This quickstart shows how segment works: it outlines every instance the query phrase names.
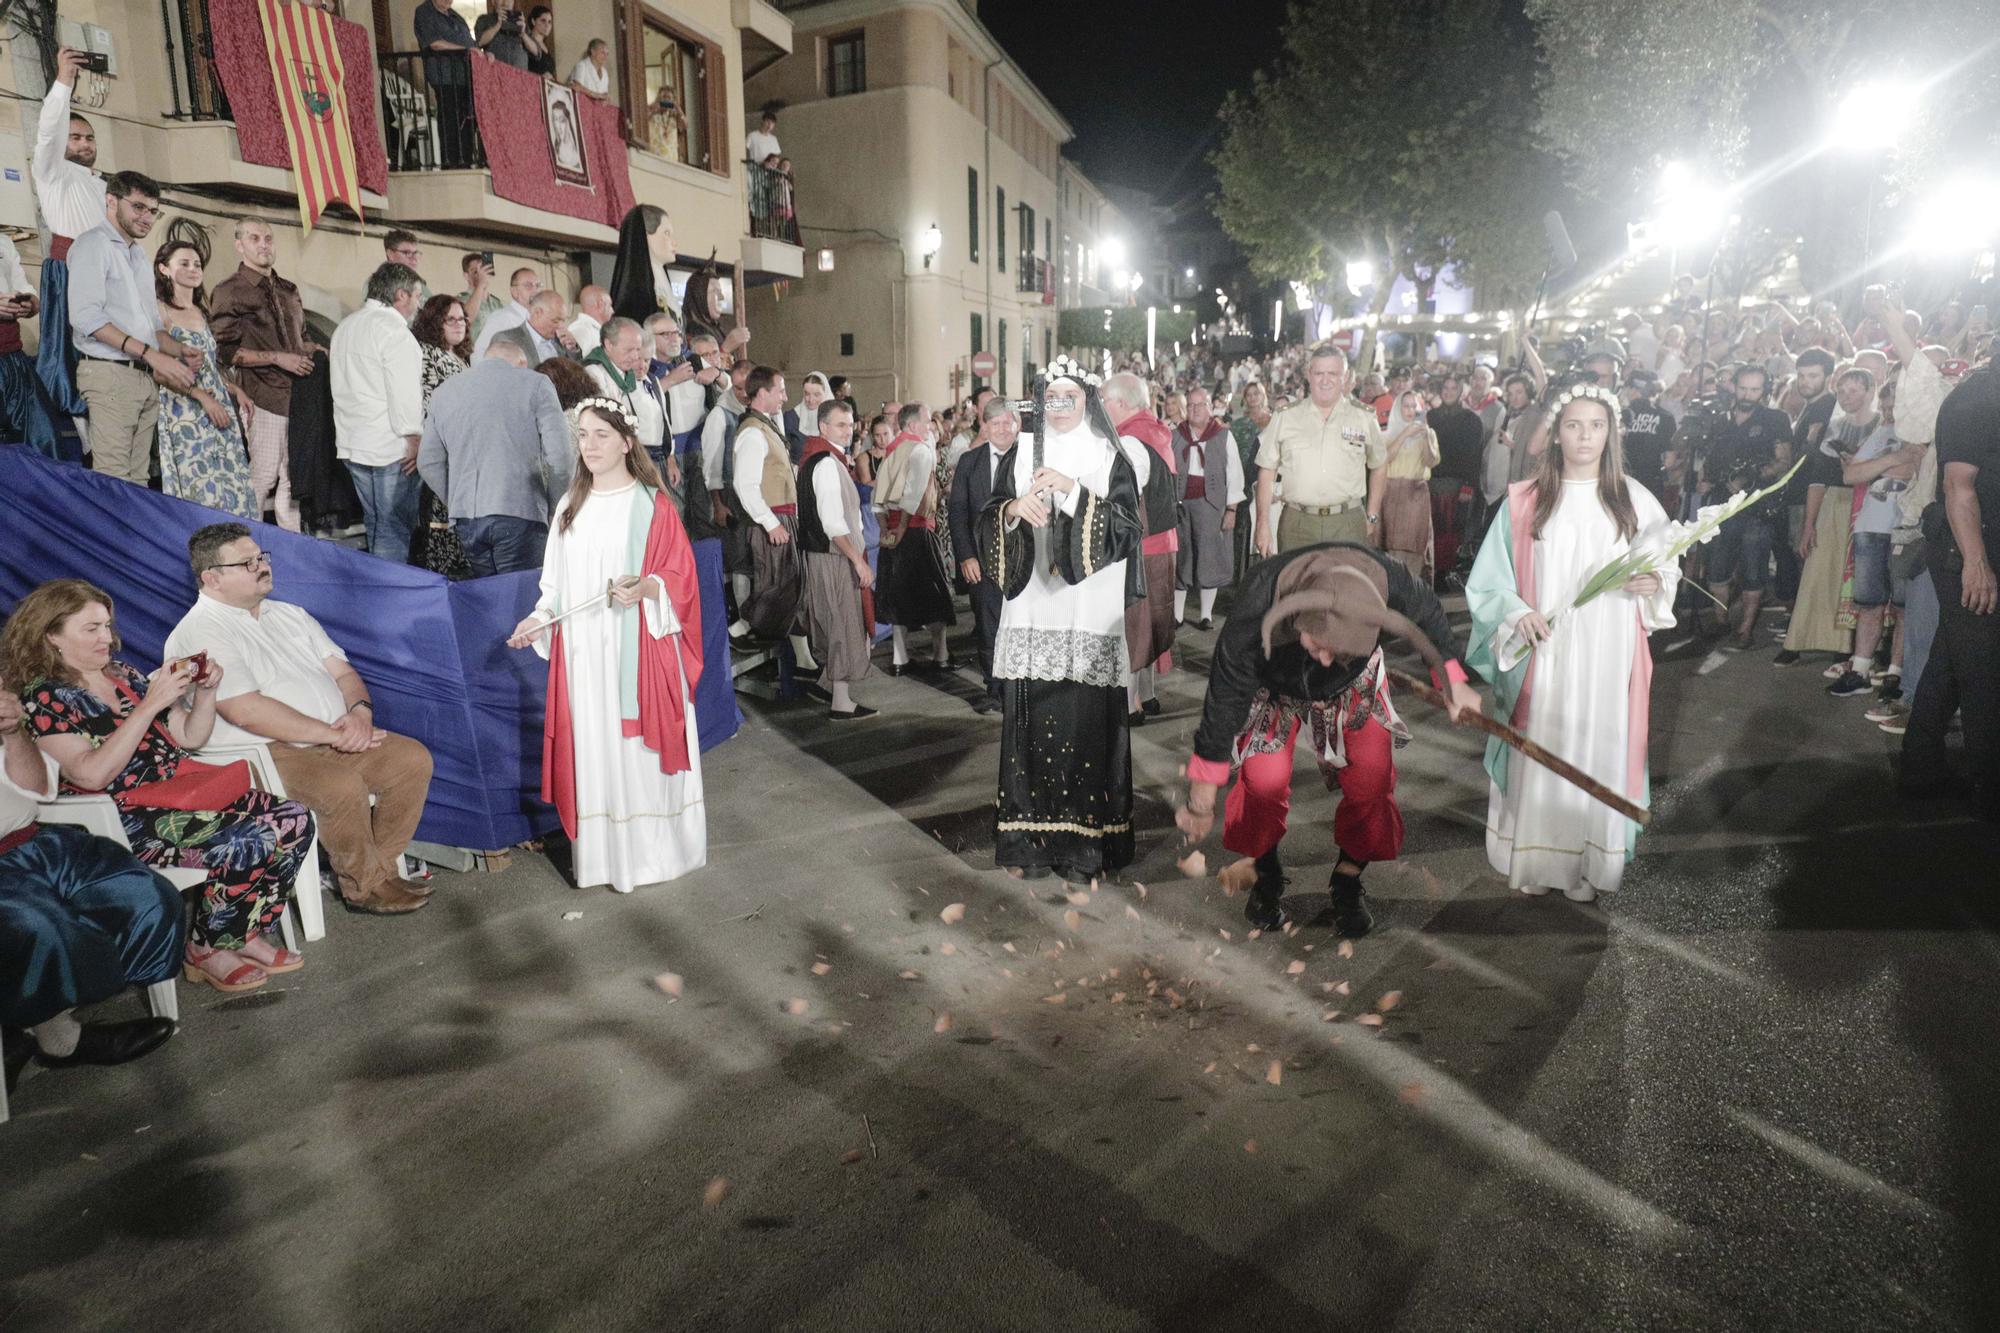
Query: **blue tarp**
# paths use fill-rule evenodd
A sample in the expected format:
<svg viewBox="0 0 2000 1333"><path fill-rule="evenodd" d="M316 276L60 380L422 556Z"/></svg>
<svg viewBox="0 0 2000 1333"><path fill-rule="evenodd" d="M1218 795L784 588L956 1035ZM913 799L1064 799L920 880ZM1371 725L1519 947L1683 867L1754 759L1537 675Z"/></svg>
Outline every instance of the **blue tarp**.
<svg viewBox="0 0 2000 1333"><path fill-rule="evenodd" d="M434 776L418 837L438 844L485 849L505 847L556 827L555 811L538 800L547 663L533 652L508 650L503 640L536 601L537 574L520 573L452 583L440 575L260 523L248 525L274 561L275 597L307 608L342 647L371 688L380 725L423 742L434 755ZM124 657L147 670L158 665L164 640L196 595L185 544L196 528L234 517L45 458L23 446L0 446L0 610L11 611L25 593L46 580L73 576L94 582L114 598ZM704 751L733 736L741 722L731 683L719 542L697 542L706 666L696 694L696 718Z"/></svg>

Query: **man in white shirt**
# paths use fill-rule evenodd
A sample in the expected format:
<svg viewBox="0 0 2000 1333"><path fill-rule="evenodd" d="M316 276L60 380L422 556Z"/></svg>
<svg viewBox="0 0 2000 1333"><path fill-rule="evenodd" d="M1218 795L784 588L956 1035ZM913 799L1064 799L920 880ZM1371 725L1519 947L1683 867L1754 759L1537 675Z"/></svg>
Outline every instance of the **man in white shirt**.
<svg viewBox="0 0 2000 1333"><path fill-rule="evenodd" d="M767 107L760 114L759 129L746 134L745 154L748 161L775 170L782 155L780 144L775 134L777 119L775 110Z"/></svg>
<svg viewBox="0 0 2000 1333"><path fill-rule="evenodd" d="M586 357L599 346L604 326L613 316L613 306L608 291L598 284L585 285L578 296L579 314L569 323L568 328L579 354Z"/></svg>
<svg viewBox="0 0 2000 1333"><path fill-rule="evenodd" d="M569 80L570 85L578 91L600 100L609 98L610 84L608 71L609 45L604 39L593 39L589 44L585 55L573 67Z"/></svg>
<svg viewBox="0 0 2000 1333"><path fill-rule="evenodd" d="M533 269L524 267L515 269L510 279L510 302L487 316L474 344L473 360L483 357L494 336L501 332L522 326L529 320L529 304L542 289L540 277Z"/></svg>
<svg viewBox="0 0 2000 1333"><path fill-rule="evenodd" d="M23 707L11 683L0 691L0 978L0 1024L7 1026L5 1086L9 1094L29 1057L51 1067L124 1063L154 1050L174 1033L173 1021L161 1018L115 1023L78 1023L73 1008L113 997L127 987L171 980L182 968L186 912L176 890L118 844L69 824L37 824L38 804L56 795L56 763L41 753L25 728Z"/></svg>
<svg viewBox="0 0 2000 1333"><path fill-rule="evenodd" d="M369 689L310 612L269 598L274 584L271 560L245 526L228 522L200 528L189 540L189 555L200 594L165 642L169 658L204 652L224 673L213 745L266 743L289 797L313 811L343 900L350 909L375 914L402 914L425 906L428 891L401 878L400 861L422 815L432 774L432 758L422 743L377 727Z"/></svg>
<svg viewBox="0 0 2000 1333"><path fill-rule="evenodd" d="M850 685L869 674L873 621L865 602L875 579L866 557L858 492L850 472L849 449L854 430L853 412L845 403L829 403L816 421L818 432L806 442L799 471L801 498L796 535L803 561L802 616L823 665L819 685L807 692L828 702L830 721L864 720L877 712L852 700Z"/></svg>
<svg viewBox="0 0 2000 1333"><path fill-rule="evenodd" d="M584 358L584 367L601 393L621 404L637 424L640 443L658 463L664 451L665 429L664 404L651 390L647 374L649 361L643 331L636 321L614 315L604 326L601 345ZM662 473L670 484L678 485L677 466L670 461Z"/></svg>
<svg viewBox="0 0 2000 1333"><path fill-rule="evenodd" d="M712 336L698 335L684 356L682 330L672 314L661 312L649 317L647 325L653 337L651 368L655 383L662 388L667 430L677 460L699 439L706 408L708 388L722 373L717 361L717 346ZM697 370L691 357L701 359L702 368Z"/></svg>
<svg viewBox="0 0 2000 1333"><path fill-rule="evenodd" d="M780 549L795 540L798 506L797 482L783 429L776 420L784 409L786 387L782 375L771 367L756 366L746 374L743 390L746 410L738 421L733 444L734 467L731 489L738 512L747 520L751 562L751 602L779 585L782 576ZM787 630L798 665L809 672L818 668L805 636L794 625Z"/></svg>
<svg viewBox="0 0 2000 1333"><path fill-rule="evenodd" d="M55 423L58 413L37 373L35 361L26 354L20 332L22 321L36 317L40 306L34 287L29 283L12 239L0 234L0 441L24 442L51 459L65 460Z"/></svg>
<svg viewBox="0 0 2000 1333"><path fill-rule="evenodd" d="M1188 590L1199 590L1199 629L1211 630L1216 590L1233 582L1234 532L1247 491L1242 461L1231 434L1212 415L1209 391L1198 384L1186 392L1186 419L1174 428L1173 440L1179 501L1179 544L1174 612L1176 624L1184 622Z"/></svg>
<svg viewBox="0 0 2000 1333"><path fill-rule="evenodd" d="M370 277L365 305L337 326L329 350L336 453L352 475L363 508L369 551L380 557L406 563L418 514L419 480L415 469L423 424L422 349L408 328L417 308L420 280L415 272L400 264L383 264Z"/></svg>
<svg viewBox="0 0 2000 1333"><path fill-rule="evenodd" d="M96 171L97 143L92 123L70 110L73 86L86 54L65 46L58 50L55 80L46 91L39 116L30 172L40 208L50 232L50 247L41 268L41 339L36 369L58 410L77 419L78 436L84 435L83 415L87 407L76 382L77 354L71 343L67 306L67 256L74 239L101 222L105 215L106 184Z"/></svg>

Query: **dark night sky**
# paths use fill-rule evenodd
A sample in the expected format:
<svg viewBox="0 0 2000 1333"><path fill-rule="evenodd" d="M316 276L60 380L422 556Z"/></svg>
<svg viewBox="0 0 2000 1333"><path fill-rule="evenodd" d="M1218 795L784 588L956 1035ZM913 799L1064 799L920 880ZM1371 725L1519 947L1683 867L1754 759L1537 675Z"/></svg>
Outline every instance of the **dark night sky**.
<svg viewBox="0 0 2000 1333"><path fill-rule="evenodd" d="M1059 6L1046 0L981 0L978 16L1021 68L1073 126L1077 137L1064 151L1093 179L1148 189L1163 203L1213 190L1213 174L1204 159L1216 143L1214 113L1230 89L1248 86L1253 71L1272 60L1284 9L1283 0L1234 0L1220 4L1170 0L1088 0Z"/></svg>

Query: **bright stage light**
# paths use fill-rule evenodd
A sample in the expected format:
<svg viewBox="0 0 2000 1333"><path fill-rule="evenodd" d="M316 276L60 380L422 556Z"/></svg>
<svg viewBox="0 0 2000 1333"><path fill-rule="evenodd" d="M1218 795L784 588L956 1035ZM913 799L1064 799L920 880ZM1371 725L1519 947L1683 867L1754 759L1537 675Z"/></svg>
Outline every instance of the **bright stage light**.
<svg viewBox="0 0 2000 1333"><path fill-rule="evenodd" d="M1971 255L1988 248L2000 235L2000 180L1963 176L1945 182L1919 203L1909 239L1912 248L1929 255L1944 258Z"/></svg>
<svg viewBox="0 0 2000 1333"><path fill-rule="evenodd" d="M1350 261L1346 264L1345 274L1348 288L1358 294L1362 289L1375 285L1376 273L1373 262L1366 259Z"/></svg>
<svg viewBox="0 0 2000 1333"><path fill-rule="evenodd" d="M1652 230L1661 242L1675 249L1689 248L1718 235L1728 220L1732 198L1731 190L1706 184L1690 177L1684 187L1669 197L1664 197Z"/></svg>
<svg viewBox="0 0 2000 1333"><path fill-rule="evenodd" d="M1834 147L1856 151L1875 151L1892 147L1911 120L1921 93L1921 85L1902 79L1883 79L1862 84L1846 95L1837 106L1831 130L1831 142Z"/></svg>
<svg viewBox="0 0 2000 1333"><path fill-rule="evenodd" d="M1115 236L1103 238L1098 247L1100 261L1106 266L1115 269L1124 267L1127 260L1127 249L1123 240Z"/></svg>

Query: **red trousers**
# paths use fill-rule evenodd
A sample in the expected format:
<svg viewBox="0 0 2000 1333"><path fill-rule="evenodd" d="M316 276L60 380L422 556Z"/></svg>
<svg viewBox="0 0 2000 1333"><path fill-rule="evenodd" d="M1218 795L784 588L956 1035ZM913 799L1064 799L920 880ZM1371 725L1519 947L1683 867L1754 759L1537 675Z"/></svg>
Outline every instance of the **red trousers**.
<svg viewBox="0 0 2000 1333"><path fill-rule="evenodd" d="M1360 862L1392 861L1399 856L1405 827L1394 797L1396 778L1391 734L1378 719L1370 718L1362 728L1345 733L1346 767L1335 770L1342 795L1334 819L1334 842L1341 853ZM1286 833L1293 777L1295 743L1300 725L1295 721L1280 751L1250 755L1244 762L1225 804L1224 848L1254 858L1275 849Z"/></svg>

